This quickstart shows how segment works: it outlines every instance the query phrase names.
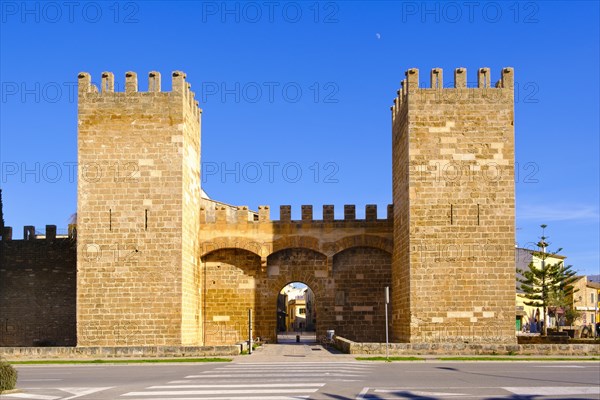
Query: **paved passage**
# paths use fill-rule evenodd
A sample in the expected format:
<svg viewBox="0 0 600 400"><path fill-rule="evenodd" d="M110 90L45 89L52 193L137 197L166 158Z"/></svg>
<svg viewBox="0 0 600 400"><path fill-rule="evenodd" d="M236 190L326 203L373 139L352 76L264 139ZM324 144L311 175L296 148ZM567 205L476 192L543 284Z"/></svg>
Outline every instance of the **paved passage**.
<svg viewBox="0 0 600 400"><path fill-rule="evenodd" d="M20 393L0 395L1 400L29 399L34 400L68 400L72 399L99 400L220 400L224 399L243 400L330 399L346 400L389 399L536 399L600 399L600 362L440 362L436 361L383 363L377 362L358 362L344 355L336 361L335 356L322 349L323 355L310 355L315 352L302 346L287 349L273 346L261 354L239 357L232 363L102 365L94 366L18 366ZM286 358L287 354L302 351L306 353L301 357ZM275 360L266 360L268 354L274 355Z"/></svg>

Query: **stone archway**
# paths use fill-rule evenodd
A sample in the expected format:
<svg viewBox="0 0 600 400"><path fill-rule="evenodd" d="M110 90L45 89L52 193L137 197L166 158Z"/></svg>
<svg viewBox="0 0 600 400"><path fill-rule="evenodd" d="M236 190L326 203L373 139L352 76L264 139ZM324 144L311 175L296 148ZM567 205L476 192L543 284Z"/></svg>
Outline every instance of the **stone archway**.
<svg viewBox="0 0 600 400"><path fill-rule="evenodd" d="M332 283L328 276L327 267L327 256L312 249L295 247L293 248L285 248L275 252L268 257L266 270L257 288L260 292L257 296L259 301L256 313L256 325L257 335L267 338L271 341L275 341L277 333L276 319L277 311L277 300L280 290L291 282L301 282L310 287L319 303L320 310L329 310L333 301L331 294L328 290ZM316 334L320 335L325 328L321 327L327 322L319 319L317 323Z"/></svg>
<svg viewBox="0 0 600 400"><path fill-rule="evenodd" d="M313 291L309 286L302 282L295 281L289 283L281 289L277 301L277 314L274 316L277 321L277 343L312 343L316 342L316 336L318 301Z"/></svg>
<svg viewBox="0 0 600 400"><path fill-rule="evenodd" d="M202 255L202 310L205 344L209 345L238 343L247 339L248 308L253 311L253 335L274 343L277 337L277 302L280 290L291 282L301 282L310 287L318 304L318 316L316 326L316 337L324 336L327 330L333 330L349 339L363 341L379 340L383 315L381 297L374 295L391 282L391 255L386 242L371 239L365 236L356 236L338 244L339 251L326 254L318 249L317 243L305 240L291 240L290 245L305 243L308 247L281 247L282 242L275 246L276 250L265 257L257 253L253 247L236 248L224 247L238 242L219 242L214 250ZM372 326L378 326L375 334Z"/></svg>

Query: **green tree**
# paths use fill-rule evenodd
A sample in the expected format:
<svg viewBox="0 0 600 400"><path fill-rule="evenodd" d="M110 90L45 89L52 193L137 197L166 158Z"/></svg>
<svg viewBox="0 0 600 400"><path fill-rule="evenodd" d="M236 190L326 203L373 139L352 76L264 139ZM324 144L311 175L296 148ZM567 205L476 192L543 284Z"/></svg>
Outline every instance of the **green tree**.
<svg viewBox="0 0 600 400"><path fill-rule="evenodd" d="M577 291L571 284L563 288L559 285L555 290L550 293L549 300L549 307L554 310L552 311L556 317L556 322L555 327L558 329L560 325L558 315L558 309L563 309L563 325L572 325L575 320L581 317L581 312L577 310L573 307L573 294ZM571 268L571 265L566 268Z"/></svg>
<svg viewBox="0 0 600 400"><path fill-rule="evenodd" d="M529 306L537 307L541 307L543 311L542 335L547 335L546 319L548 314L548 307L553 306L560 306L556 302L563 303L568 299L572 298L573 288L573 282L577 279L571 265L565 266L562 261L551 263L548 259L556 256L562 249L560 248L553 252L548 252L547 248L549 244L545 235L545 229L548 225L541 225L542 231L542 235L539 242L537 243L538 251L533 251L531 255L540 260L540 265L536 265L533 260L529 264L527 269L518 269L517 281L518 281L526 299L525 304Z"/></svg>

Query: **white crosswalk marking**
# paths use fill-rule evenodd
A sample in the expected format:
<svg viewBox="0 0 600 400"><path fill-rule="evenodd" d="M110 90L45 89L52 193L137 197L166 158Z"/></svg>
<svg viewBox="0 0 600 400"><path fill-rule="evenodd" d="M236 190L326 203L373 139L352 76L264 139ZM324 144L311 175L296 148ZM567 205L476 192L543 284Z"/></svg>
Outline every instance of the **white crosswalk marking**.
<svg viewBox="0 0 600 400"><path fill-rule="evenodd" d="M358 380L371 371L372 365L357 363L307 363L290 362L286 363L241 363L218 367L193 375L187 375L182 379L170 381L166 384L156 385L147 387L143 390L124 393L121 398L129 400L212 400L222 400L226 399L239 400L290 400L305 399L325 386L328 381L349 381Z"/></svg>
<svg viewBox="0 0 600 400"><path fill-rule="evenodd" d="M55 395L32 393L22 393L2 394L0 398L9 400L10 399L19 399L42 400L71 400L113 388L111 387L65 387L63 388L53 388L49 389L45 388L23 388L20 390L37 390L43 391L51 390L50 394L58 391L65 392L69 394L66 398L64 395Z"/></svg>
<svg viewBox="0 0 600 400"><path fill-rule="evenodd" d="M61 398L61 397L46 395L39 394L19 393L15 393L13 394L3 394L1 398L23 399L38 400L56 400Z"/></svg>
<svg viewBox="0 0 600 400"><path fill-rule="evenodd" d="M393 400L401 398L432 398L453 400L457 398L472 398L476 399L491 398L513 398L515 394L520 398L523 396L528 397L542 398L560 396L579 396L600 395L600 387L594 386L567 386L551 387L539 386L505 387L488 386L480 387L457 386L455 387L407 387L385 388L374 388L364 387L362 391L357 395L356 400Z"/></svg>
<svg viewBox="0 0 600 400"><path fill-rule="evenodd" d="M431 391L411 391L411 395L414 396L435 396L442 397L459 396L467 396L467 394L463 393L450 393L435 391L429 390ZM374 391L377 393L393 393L397 392L396 390L378 389Z"/></svg>
<svg viewBox="0 0 600 400"><path fill-rule="evenodd" d="M552 396L587 395L600 394L600 387L573 386L575 387L504 387L502 388L520 396L541 396L543 395Z"/></svg>
<svg viewBox="0 0 600 400"><path fill-rule="evenodd" d="M327 372L316 374L304 373L300 376L296 373L269 373L269 377L296 377L302 379L309 377L359 377L363 376L362 374L348 373L342 373ZM191 375L186 377L186 379L194 379L217 378L264 378L266 374L263 373L259 374L218 374L196 375ZM185 383L188 381L172 381L171 383Z"/></svg>
<svg viewBox="0 0 600 400"><path fill-rule="evenodd" d="M64 398L63 400L69 400L95 393L113 388L111 387L69 387L65 388L60 388L60 390L72 394L72 396Z"/></svg>
<svg viewBox="0 0 600 400"><path fill-rule="evenodd" d="M202 385L182 385L160 386L152 386L147 389L156 389L177 388L181 389L200 388L237 388L260 387L284 387L282 388L296 387L315 386L320 387L326 385L323 383L290 383L288 384L226 384L216 385L212 384Z"/></svg>
<svg viewBox="0 0 600 400"><path fill-rule="evenodd" d="M317 388L285 389L286 388L276 389L229 389L207 390L195 390L173 391L162 391L140 392L130 392L121 396L154 396L159 395L163 396L176 395L208 395L241 394L266 394L283 393L281 394L290 393L311 393L315 392L319 389Z"/></svg>
<svg viewBox="0 0 600 400"><path fill-rule="evenodd" d="M266 400L299 400L308 399L311 395L299 395L297 396L252 396L234 397L230 396L224 397L178 397L160 398L152 397L151 400ZM149 399L143 398L139 400L148 400ZM137 400L139 399L127 399L130 400Z"/></svg>

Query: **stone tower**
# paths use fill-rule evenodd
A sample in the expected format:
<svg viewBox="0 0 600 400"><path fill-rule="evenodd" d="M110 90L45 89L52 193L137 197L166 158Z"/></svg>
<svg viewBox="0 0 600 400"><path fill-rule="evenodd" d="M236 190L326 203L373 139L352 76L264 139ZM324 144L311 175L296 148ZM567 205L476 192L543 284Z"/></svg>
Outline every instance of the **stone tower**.
<svg viewBox="0 0 600 400"><path fill-rule="evenodd" d="M200 110L184 74L176 70L172 75L172 92L161 92L160 73L150 71L148 92L138 92L137 74L126 72L124 92L114 92L114 74L106 72L102 74L100 91L93 85L89 73L80 73L78 77L78 149L79 177L78 181L77 332L79 346L158 345L200 345L202 340L201 293L198 289L201 279L197 252L200 200Z"/></svg>
<svg viewBox="0 0 600 400"><path fill-rule="evenodd" d="M513 68L503 68L499 82L493 88L490 84L490 69L482 68L477 71L477 88L467 88L466 68L457 68L454 74L454 88L443 88L442 69L432 69L430 88L419 87L419 70L409 69L392 107L393 147L394 250L392 266L393 340L404 342L515 343L514 269L515 220L514 167L514 123Z"/></svg>

